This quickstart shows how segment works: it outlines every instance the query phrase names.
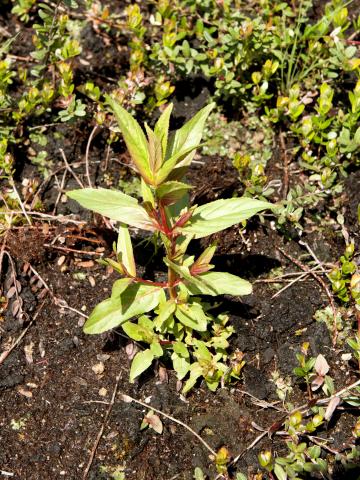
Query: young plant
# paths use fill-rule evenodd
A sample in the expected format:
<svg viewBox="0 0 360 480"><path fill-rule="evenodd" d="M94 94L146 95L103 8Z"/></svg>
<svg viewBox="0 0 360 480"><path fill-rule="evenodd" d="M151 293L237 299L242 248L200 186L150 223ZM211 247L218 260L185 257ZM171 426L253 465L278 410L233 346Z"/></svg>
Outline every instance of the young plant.
<svg viewBox="0 0 360 480"><path fill-rule="evenodd" d="M109 259L105 261L124 277L114 283L111 296L95 307L84 327L85 334L97 334L120 326L128 336L149 346L134 357L130 373L131 382L149 367L155 358L170 355L179 380L187 378L183 392L190 390L199 378L203 377L211 390L215 390L223 377L231 376L232 370L226 366L228 339L233 330L227 324L228 319L226 315L213 316L209 313L210 305L201 301L201 295L214 296L226 294L235 296L251 294L251 283L232 274L214 271L211 263L216 247L212 244L196 259L186 253L190 241L210 235L247 219L259 212L271 207L269 203L245 197L218 200L200 206L188 204L188 192L191 187L184 182L184 176L200 143L205 122L214 104L207 105L182 127L171 135L168 134L172 104L164 110L153 130L145 123L147 138L136 120L112 98L108 96L107 101L114 113L135 167L141 178L142 202L119 191L89 188L68 192L69 196L85 207L120 222L118 239L115 250L117 260ZM162 282L140 278L135 263L130 235L126 225L146 230L159 235L165 252L164 261L168 269L167 280Z"/></svg>

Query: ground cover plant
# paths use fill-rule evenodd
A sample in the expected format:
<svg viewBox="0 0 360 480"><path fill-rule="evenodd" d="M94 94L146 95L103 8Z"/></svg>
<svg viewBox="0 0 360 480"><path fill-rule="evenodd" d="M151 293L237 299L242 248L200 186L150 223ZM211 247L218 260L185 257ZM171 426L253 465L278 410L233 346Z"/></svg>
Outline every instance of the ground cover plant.
<svg viewBox="0 0 360 480"><path fill-rule="evenodd" d="M0 476L24 479L234 479L238 480L329 479L358 479L360 467L359 434L359 271L360 175L359 2L311 0L205 0L108 1L104 0L4 0L0 2L0 156L1 181L0 232L0 425L1 429Z"/></svg>

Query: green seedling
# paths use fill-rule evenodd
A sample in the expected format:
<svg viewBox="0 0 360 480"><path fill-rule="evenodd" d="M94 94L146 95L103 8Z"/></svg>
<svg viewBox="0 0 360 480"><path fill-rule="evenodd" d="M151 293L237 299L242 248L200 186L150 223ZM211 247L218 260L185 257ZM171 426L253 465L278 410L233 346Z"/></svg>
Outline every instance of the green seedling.
<svg viewBox="0 0 360 480"><path fill-rule="evenodd" d="M233 330L226 315L214 316L210 314L211 305L202 301L201 295L214 296L227 294L237 296L251 294L252 288L249 282L232 274L214 271L211 262L216 249L216 245L209 245L197 259L186 253L190 240L202 238L246 220L259 212L272 207L268 202L242 197L216 201L200 206L189 206L188 193L191 186L184 182L184 176L200 144L205 122L214 105L210 104L200 111L180 129L169 136L169 124L172 104L164 110L153 130L145 124L146 135L134 118L113 99L108 96L107 101L114 113L135 167L141 178L142 202L119 191L88 188L69 192L68 195L82 205L115 221L120 222L118 240L114 247L116 259L110 258L104 261L123 276L114 283L111 296L95 307L84 327L85 334L98 334L120 326L129 337L148 346L134 357L130 372L131 382L149 367L155 359L167 355L171 358L179 380L187 378L183 392L190 390L200 377L204 378L209 388L214 391L225 376L232 376L232 368L226 365L228 340ZM136 267L128 226L139 228L152 233L160 239L165 253L164 260L168 273L166 281L158 281L141 278Z"/></svg>

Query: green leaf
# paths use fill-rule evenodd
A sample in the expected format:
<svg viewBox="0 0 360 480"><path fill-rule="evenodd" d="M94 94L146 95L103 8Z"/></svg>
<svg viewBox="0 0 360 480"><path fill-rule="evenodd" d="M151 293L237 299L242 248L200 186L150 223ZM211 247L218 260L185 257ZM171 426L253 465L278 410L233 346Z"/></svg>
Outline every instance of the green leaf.
<svg viewBox="0 0 360 480"><path fill-rule="evenodd" d="M159 303L164 293L162 288L155 286L137 283L132 283L124 290L118 298L112 298L105 300L96 306L89 317L84 326L84 332L88 334L93 334L102 333L118 326L133 317L153 310Z"/></svg>
<svg viewBox="0 0 360 480"><path fill-rule="evenodd" d="M181 356L177 353L174 351L171 356L171 357L173 364L174 370L176 371L178 380L181 380L186 376L189 371L190 367L190 358Z"/></svg>
<svg viewBox="0 0 360 480"><path fill-rule="evenodd" d="M207 318L200 304L198 303L194 303L192 304L179 304L175 312L175 315L180 322L184 325L193 329L197 331L206 331L207 327Z"/></svg>
<svg viewBox="0 0 360 480"><path fill-rule="evenodd" d="M136 341L142 341L146 343L151 344L152 343L154 339L154 335L152 331L143 326L130 322L125 322L122 326L122 328L126 334L127 335L132 339Z"/></svg>
<svg viewBox="0 0 360 480"><path fill-rule="evenodd" d="M164 206L168 206L174 204L179 200L186 194L188 190L192 189L193 187L184 183L176 181L169 181L160 185L156 190L157 197L161 200L161 202Z"/></svg>
<svg viewBox="0 0 360 480"><path fill-rule="evenodd" d="M276 464L275 463L274 472L278 480L287 480L287 475L283 468L280 465Z"/></svg>
<svg viewBox="0 0 360 480"><path fill-rule="evenodd" d="M152 192L152 190L150 186L146 184L142 177L141 179L141 193L143 200L144 203L146 203L154 208L155 206L155 201L154 196Z"/></svg>
<svg viewBox="0 0 360 480"><path fill-rule="evenodd" d="M197 362L193 363L190 367L190 377L185 384L182 391L183 394L187 393L195 384L198 379L203 373L201 365Z"/></svg>
<svg viewBox="0 0 360 480"><path fill-rule="evenodd" d="M157 311L158 315L156 319L156 325L160 328L176 310L176 305L174 301L172 300L168 300L168 301L164 303L160 303L160 304Z"/></svg>
<svg viewBox="0 0 360 480"><path fill-rule="evenodd" d="M161 142L160 140L145 122L145 128L147 133L148 141L149 161L152 177L154 177L161 166L163 161L162 148Z"/></svg>
<svg viewBox="0 0 360 480"><path fill-rule="evenodd" d="M195 284L190 281L185 282L189 292L193 295L201 294L215 296L225 294L237 296L248 295L252 294L252 286L250 282L232 274L221 272L207 272L193 277Z"/></svg>
<svg viewBox="0 0 360 480"><path fill-rule="evenodd" d="M199 146L202 136L206 120L211 111L214 107L216 103L211 103L199 111L196 115L173 134L167 149L166 160L176 155L179 156L186 155L176 167L184 166L188 166L191 162L195 154L195 149Z"/></svg>
<svg viewBox="0 0 360 480"><path fill-rule="evenodd" d="M261 211L266 209L273 208L272 204L267 202L245 197L240 198L224 199L214 201L196 208L191 218L185 226L179 229L183 234L192 235L196 238L201 238L225 229L242 221L247 219Z"/></svg>
<svg viewBox="0 0 360 480"><path fill-rule="evenodd" d="M127 147L134 163L141 175L147 183L152 183L153 178L150 167L150 160L147 141L144 133L137 121L116 101L108 95L105 95L106 102L112 110L115 116Z"/></svg>
<svg viewBox="0 0 360 480"><path fill-rule="evenodd" d="M132 277L136 277L136 269L131 240L129 232L125 225L121 224L119 228L118 238L117 245L117 253L121 255L121 262L124 266L126 270Z"/></svg>
<svg viewBox="0 0 360 480"><path fill-rule="evenodd" d="M154 361L154 356L153 352L149 349L136 353L132 362L130 372L130 383L134 383L134 379L140 375L151 366L153 359Z"/></svg>
<svg viewBox="0 0 360 480"><path fill-rule="evenodd" d="M180 165L185 158L186 158L193 152L195 153L196 148L200 145L196 145L188 148L184 151L177 152L172 156L165 161L156 176L155 184L159 185L163 182L169 177L173 180L177 180L182 178L186 172L188 167L183 165L178 168L177 164ZM175 170L175 165L177 167Z"/></svg>
<svg viewBox="0 0 360 480"><path fill-rule="evenodd" d="M151 351L153 352L154 356L158 358L162 356L163 354L163 350L159 342L152 342L150 346Z"/></svg>
<svg viewBox="0 0 360 480"><path fill-rule="evenodd" d="M168 136L170 116L173 108L173 104L169 104L163 112L157 122L154 130L155 134L160 141L162 146L162 155L164 159L166 152L167 148Z"/></svg>
<svg viewBox="0 0 360 480"><path fill-rule="evenodd" d="M112 287L111 299L114 300L119 299L119 298L122 293L133 281L133 279L129 278L122 278L115 281Z"/></svg>
<svg viewBox="0 0 360 480"><path fill-rule="evenodd" d="M136 199L119 191L100 188L96 189L92 188L83 188L85 189L74 190L67 192L67 196L75 200L84 207L94 211L111 219L119 221L132 226L146 230L155 231L156 227L144 208L139 205Z"/></svg>

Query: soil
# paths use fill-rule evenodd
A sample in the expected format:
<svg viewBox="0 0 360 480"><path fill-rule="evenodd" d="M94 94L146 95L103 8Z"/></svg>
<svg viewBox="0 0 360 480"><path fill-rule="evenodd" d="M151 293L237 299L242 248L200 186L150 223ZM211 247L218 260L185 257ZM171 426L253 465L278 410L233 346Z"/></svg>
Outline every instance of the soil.
<svg viewBox="0 0 360 480"><path fill-rule="evenodd" d="M64 225L46 222L15 228L8 234L6 247L14 262L5 257L3 273L4 292L9 292L13 279L17 278L21 309L16 309L17 295L12 295L0 321L0 353L23 333L23 339L0 365L0 476L9 474L16 480L78 480L82 478L98 435L105 424L87 477L92 480L111 479L117 469L124 469L127 480L191 480L195 467L201 467L212 479L216 477L213 464L202 444L182 426L163 418L164 432L160 435L149 429L141 432L140 425L146 411L142 406L121 401L124 393L141 400L187 424L216 450L225 445L233 458L249 446L259 434L258 428L268 429L282 418L282 414L260 402L279 402L272 376L277 370L282 378L290 377L294 388L291 400L295 406L306 402L306 391L291 372L297 364L296 356L304 342L309 342L312 357L322 353L330 364L330 374L338 390L356 381L358 377L356 366L343 359L340 354L348 351L345 345L333 349L331 334L325 324L314 321L314 313L330 303L324 289L311 275L275 296L280 286L267 281L272 270L282 268L283 274L301 270L280 251L304 262L309 259L306 242L322 262L336 262L345 248L340 235L330 226L320 233L309 224L300 238L288 239L274 227L271 218L249 221L245 240L239 225L211 238L218 242L218 253L213 260L217 268L254 281L254 294L241 298L222 297L219 311L228 311L235 329L230 348L244 352L246 362L241 381L212 393L201 383L184 399L179 393L174 373L159 364L132 385L128 380L132 344L117 331L97 336L86 336L82 330L84 318L96 304L108 296L116 275L94 261L103 253L110 255L114 234L100 218L80 208L75 202L58 200L58 186L53 176L39 188L45 212L69 215L76 223ZM195 187L192 198L197 204L242 193L236 170L223 157L200 158L188 174L188 179ZM54 170L63 166L58 150L61 146L80 179L85 182L84 158L86 145L92 126L80 120L75 126L61 126L62 140L56 140L51 126L49 152L54 160ZM94 185L117 185L120 179L132 178L121 150L116 151L105 175L101 168L105 157L107 132L101 130L92 143L90 158L90 175ZM342 412L319 432L319 437L331 439L331 449L342 452L354 444L352 432L358 412L350 409ZM346 181L342 205L346 228L359 247L357 209L360 202L360 171L353 171ZM208 88L201 78L186 94L179 93L175 106L175 121L180 123L207 102ZM287 452L284 441L274 434L248 450L236 464L238 470L249 474L258 472L258 452L270 447L280 455ZM116 49L105 58L100 37L89 27L86 37L89 49L97 60L92 75L117 77L120 72L112 67L111 57L118 54ZM134 232L137 257L146 277L161 277L160 257L155 256L138 232ZM24 178L42 179L25 155L16 170L19 189ZM360 479L360 465L348 472L340 462L335 462L329 479ZM75 180L68 175L63 189L78 188ZM119 375L120 379L110 414L106 416ZM268 172L278 173L274 158ZM80 65L76 75L90 76Z"/></svg>

